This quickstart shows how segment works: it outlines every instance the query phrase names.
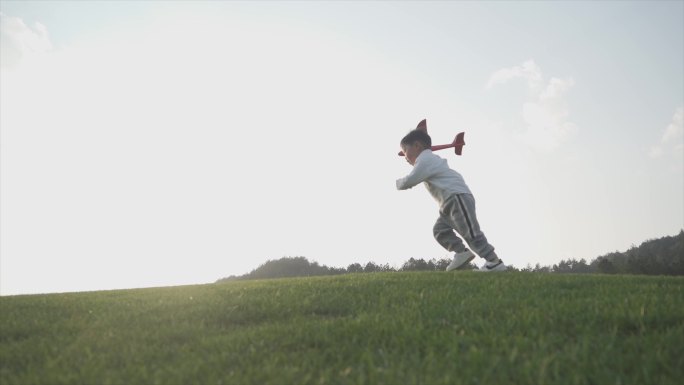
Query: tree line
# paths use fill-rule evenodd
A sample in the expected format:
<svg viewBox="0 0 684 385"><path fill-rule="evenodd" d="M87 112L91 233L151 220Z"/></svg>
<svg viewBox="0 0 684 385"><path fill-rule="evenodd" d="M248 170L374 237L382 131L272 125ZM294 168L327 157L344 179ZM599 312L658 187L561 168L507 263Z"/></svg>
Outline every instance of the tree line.
<svg viewBox="0 0 684 385"><path fill-rule="evenodd" d="M643 242L640 246L633 246L625 252L613 252L598 257L588 263L584 258L579 260L573 259L563 260L552 266L529 266L520 270L525 271L563 273L587 273L620 274L669 275L684 275L684 229L677 236L668 236Z"/></svg>
<svg viewBox="0 0 684 385"><path fill-rule="evenodd" d="M450 262L450 259L432 259L428 260L411 258L407 261L398 269L386 264L379 265L374 262L369 262L364 265L357 263L351 264L345 268L329 267L325 265L321 265L314 261L310 261L304 257L298 256L296 257L285 257L275 260L270 260L245 275L239 276L232 276L225 278L219 279L218 282L236 280L278 278L309 276L316 276L335 275L353 273L369 273L386 272L409 271L443 271ZM470 268L475 268L471 263Z"/></svg>
<svg viewBox="0 0 684 385"><path fill-rule="evenodd" d="M633 246L625 252L613 252L600 256L589 262L584 259L567 259L551 266L543 266L539 264L522 268L509 267L511 270L531 272L562 273L640 274L655 275L684 275L684 229L678 235L645 241L639 246ZM451 260L446 258L438 259L411 258L398 268L385 264L380 265L373 262L351 264L345 268L329 267L303 257L299 256L270 260L243 276L232 276L220 279L216 282L236 280L335 275L353 273L367 273L409 271L444 271ZM472 263L467 268L476 268Z"/></svg>

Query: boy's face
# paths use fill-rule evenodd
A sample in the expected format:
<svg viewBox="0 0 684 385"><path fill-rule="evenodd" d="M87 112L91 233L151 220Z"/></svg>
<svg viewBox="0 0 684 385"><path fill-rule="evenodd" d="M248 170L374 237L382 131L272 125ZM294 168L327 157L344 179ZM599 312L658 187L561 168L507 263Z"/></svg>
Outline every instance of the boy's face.
<svg viewBox="0 0 684 385"><path fill-rule="evenodd" d="M406 160L409 164L414 165L417 157L425 148L421 143L417 141L409 145L402 146L402 151L404 152L404 156Z"/></svg>

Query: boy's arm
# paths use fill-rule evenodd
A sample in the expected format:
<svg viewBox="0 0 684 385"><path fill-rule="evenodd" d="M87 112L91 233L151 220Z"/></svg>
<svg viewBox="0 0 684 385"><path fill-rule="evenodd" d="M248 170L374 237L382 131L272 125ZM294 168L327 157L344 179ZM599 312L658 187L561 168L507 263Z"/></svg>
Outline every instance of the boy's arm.
<svg viewBox="0 0 684 385"><path fill-rule="evenodd" d="M401 178L396 181L396 185L398 190L404 190L409 189L415 186L429 178L432 174L430 164L427 157L420 157L417 159L413 169L406 177Z"/></svg>

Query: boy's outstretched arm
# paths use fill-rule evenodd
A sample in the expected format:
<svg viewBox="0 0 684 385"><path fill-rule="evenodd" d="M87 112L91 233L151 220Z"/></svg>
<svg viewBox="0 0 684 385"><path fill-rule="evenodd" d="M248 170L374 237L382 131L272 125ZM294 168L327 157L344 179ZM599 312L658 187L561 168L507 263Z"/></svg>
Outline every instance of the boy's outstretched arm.
<svg viewBox="0 0 684 385"><path fill-rule="evenodd" d="M404 190L409 189L415 186L429 178L433 173L434 168L432 164L425 158L419 157L416 162L411 172L406 176L397 180L396 185L398 190Z"/></svg>

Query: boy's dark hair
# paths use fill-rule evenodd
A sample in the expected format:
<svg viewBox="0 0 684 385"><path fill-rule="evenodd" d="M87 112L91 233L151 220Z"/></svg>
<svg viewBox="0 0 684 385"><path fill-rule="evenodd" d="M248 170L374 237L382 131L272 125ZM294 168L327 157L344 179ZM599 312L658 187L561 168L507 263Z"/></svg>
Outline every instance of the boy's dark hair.
<svg viewBox="0 0 684 385"><path fill-rule="evenodd" d="M401 141L400 144L402 147L410 145L416 142L419 142L424 145L426 149L431 149L431 138L428 133L423 130L419 129L414 129L407 134Z"/></svg>

